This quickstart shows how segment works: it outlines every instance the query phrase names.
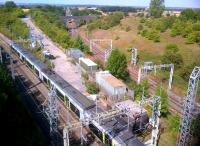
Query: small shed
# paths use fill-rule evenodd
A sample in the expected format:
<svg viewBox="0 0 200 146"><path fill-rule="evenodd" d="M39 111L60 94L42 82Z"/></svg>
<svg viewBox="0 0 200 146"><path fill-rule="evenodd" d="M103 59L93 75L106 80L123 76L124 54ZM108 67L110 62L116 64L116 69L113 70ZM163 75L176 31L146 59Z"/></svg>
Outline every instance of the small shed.
<svg viewBox="0 0 200 146"><path fill-rule="evenodd" d="M75 48L71 48L67 49L66 53L72 58L76 60L77 61L80 59L78 58L84 57L84 53L79 49Z"/></svg>
<svg viewBox="0 0 200 146"><path fill-rule="evenodd" d="M115 77L108 72L110 71L101 71L96 73L96 81L100 88L104 90L109 96L110 97L114 100L118 100L122 99L125 95L127 91L127 88L125 84L120 80Z"/></svg>
<svg viewBox="0 0 200 146"><path fill-rule="evenodd" d="M89 73L92 73L97 71L97 64L95 63L91 60L90 59L81 57L80 59L79 57L79 63L80 65L83 70Z"/></svg>

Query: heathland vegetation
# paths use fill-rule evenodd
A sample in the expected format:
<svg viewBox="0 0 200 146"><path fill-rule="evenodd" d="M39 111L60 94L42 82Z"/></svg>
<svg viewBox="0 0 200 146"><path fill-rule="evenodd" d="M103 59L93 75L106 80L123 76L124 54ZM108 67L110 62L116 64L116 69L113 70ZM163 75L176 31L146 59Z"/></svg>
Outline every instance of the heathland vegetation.
<svg viewBox="0 0 200 146"><path fill-rule="evenodd" d="M18 39L20 37L24 39L26 39L28 36L28 29L26 25L19 19L25 16L25 14L22 10L21 8L17 7L15 3L11 2L6 2L4 6L3 4L0 8L0 32L9 37L14 39Z"/></svg>

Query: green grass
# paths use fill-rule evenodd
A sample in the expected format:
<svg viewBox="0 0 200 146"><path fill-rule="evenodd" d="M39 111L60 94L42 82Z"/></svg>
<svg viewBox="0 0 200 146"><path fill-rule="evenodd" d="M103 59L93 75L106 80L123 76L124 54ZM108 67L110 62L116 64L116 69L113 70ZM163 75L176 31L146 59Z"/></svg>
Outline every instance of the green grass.
<svg viewBox="0 0 200 146"><path fill-rule="evenodd" d="M175 146L177 145L178 131L180 124L180 119L179 121L180 117L178 115L174 115L170 114L165 118L161 118L161 121L163 129L163 133L161 133L159 141L158 146Z"/></svg>

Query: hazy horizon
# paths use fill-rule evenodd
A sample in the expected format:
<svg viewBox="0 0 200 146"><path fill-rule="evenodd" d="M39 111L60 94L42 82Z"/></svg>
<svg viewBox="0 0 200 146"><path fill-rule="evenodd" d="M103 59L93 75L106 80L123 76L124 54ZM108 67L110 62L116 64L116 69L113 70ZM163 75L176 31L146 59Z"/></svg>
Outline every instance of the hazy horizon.
<svg viewBox="0 0 200 146"><path fill-rule="evenodd" d="M54 0L55 1L49 0L13 0L15 3L20 4L43 4L60 5L99 5L116 6L136 6L145 7L149 6L150 0L139 0L141 1L135 0L100 0L102 1L90 0ZM185 7L196 8L200 8L200 1L198 0L165 0L165 6L168 7ZM0 0L0 3L4 3L7 1L5 0Z"/></svg>

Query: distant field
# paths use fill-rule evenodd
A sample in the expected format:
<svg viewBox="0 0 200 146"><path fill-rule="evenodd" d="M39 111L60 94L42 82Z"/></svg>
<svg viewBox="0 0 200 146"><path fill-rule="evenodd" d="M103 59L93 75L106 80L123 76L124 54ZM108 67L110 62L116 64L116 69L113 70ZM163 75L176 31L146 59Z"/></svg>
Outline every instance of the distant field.
<svg viewBox="0 0 200 146"><path fill-rule="evenodd" d="M157 43L154 43L154 42L143 37L137 34L138 32L137 26L138 28L140 18L134 16L130 16L125 18L121 21L121 24L108 30L104 30L98 29L93 31L89 33L89 37L95 39L93 38L97 38L101 39L102 38L113 39L113 45L115 48L119 48L119 49L127 54L127 59L130 60L130 53L127 53L126 49L132 47L136 47L139 51L140 58L140 62L146 61L147 60L151 60L154 62L159 62L158 58L163 54L165 47L168 43L175 43L179 46L180 50L180 52L183 56L185 64L189 64L194 61L199 60L200 60L199 55L200 57L200 47L196 44L185 44L185 40L181 37L180 36L176 37L172 37L169 35L169 31L167 31L163 33L161 33L161 42ZM80 34L86 34L86 30L84 26L79 29ZM128 26L130 29L129 31L125 31Z"/></svg>
<svg viewBox="0 0 200 146"><path fill-rule="evenodd" d="M114 48L118 48L123 52L126 54L128 61L130 61L130 52L127 51L127 48L135 47L138 49L139 57L139 64L141 64L145 61L152 61L155 63L160 63L161 58L164 52L166 45L170 43L175 43L178 45L179 49L184 61L184 64L187 65L197 61L200 62L200 46L196 44L185 44L185 39L180 36L175 37L171 37L170 35L170 31L168 30L160 35L160 42L156 43L151 40L149 40L139 35L138 34L138 29L137 29L141 18L133 16L128 16L121 21L121 24L110 29L106 30L104 30L98 29L88 33L86 28L87 27L83 26L79 29L80 34L83 35L88 35L89 37L95 39L93 38L105 39L105 38L114 40L113 41L113 46ZM174 91L182 95L186 95L187 83L179 76L175 74L174 79L174 86L175 84L176 88L174 88ZM103 44L102 47L106 48L109 44ZM129 28L129 30L126 29Z"/></svg>

